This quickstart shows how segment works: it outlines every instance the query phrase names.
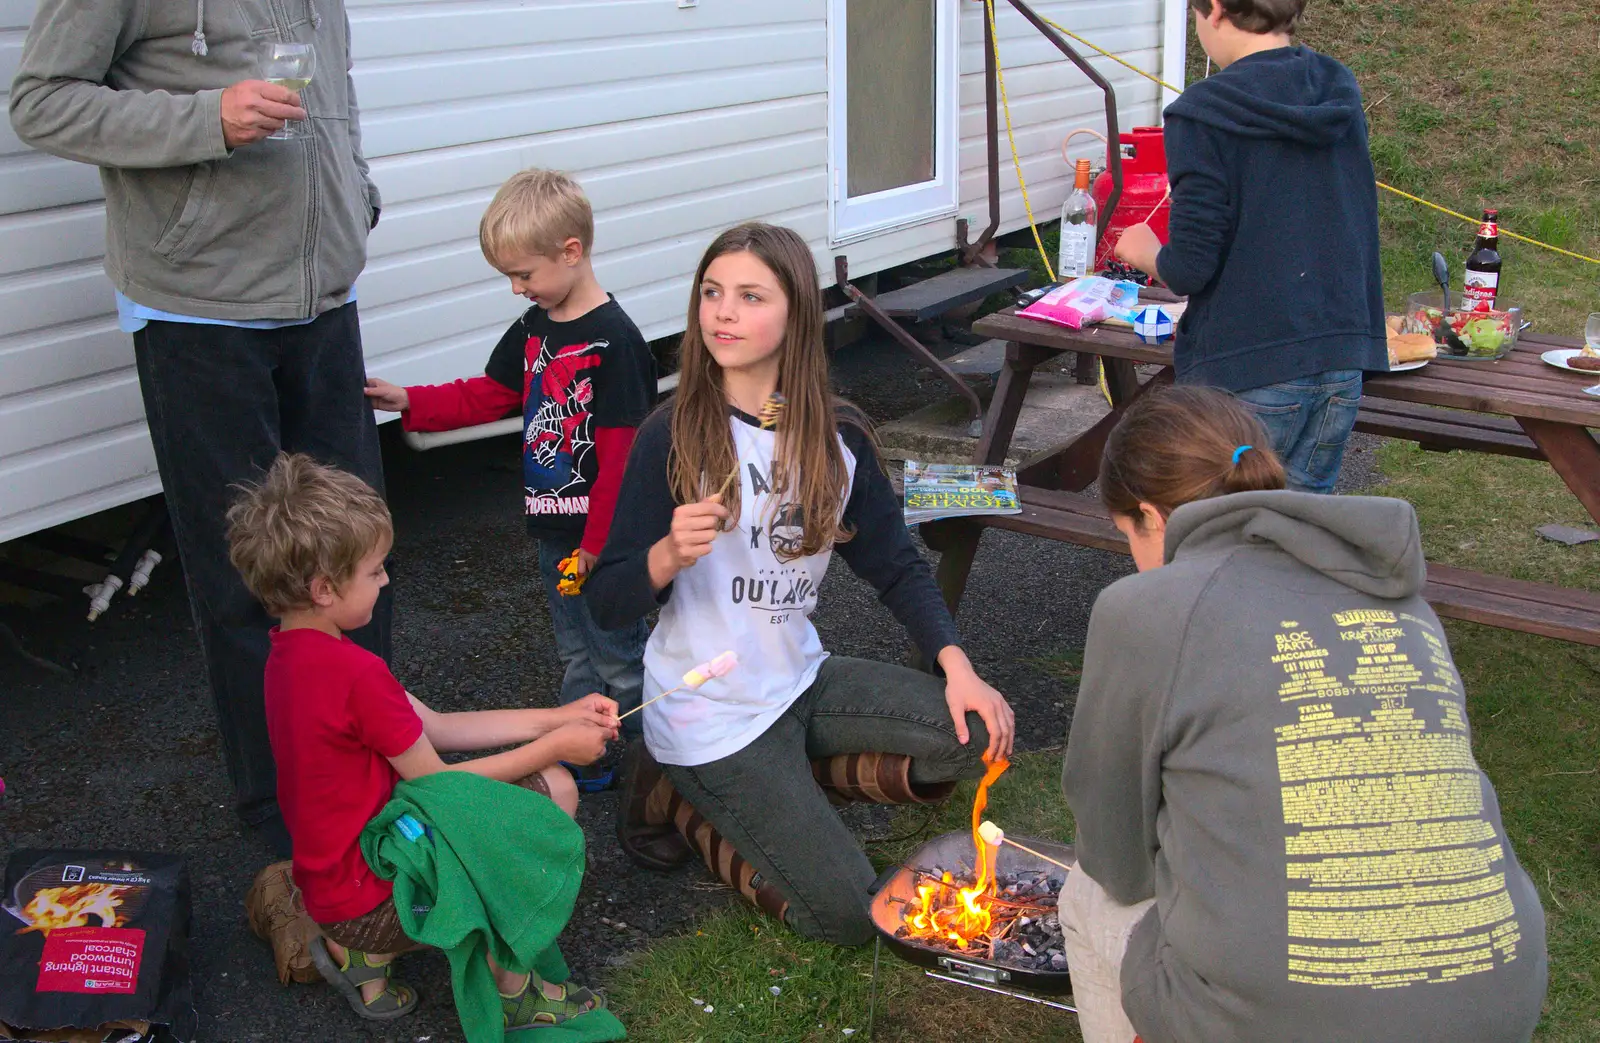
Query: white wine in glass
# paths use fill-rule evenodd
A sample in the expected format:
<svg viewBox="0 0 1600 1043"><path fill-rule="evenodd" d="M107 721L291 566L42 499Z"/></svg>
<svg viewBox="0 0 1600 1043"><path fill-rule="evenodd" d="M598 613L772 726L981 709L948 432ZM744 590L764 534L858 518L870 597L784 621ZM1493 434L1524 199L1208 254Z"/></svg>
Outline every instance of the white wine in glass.
<svg viewBox="0 0 1600 1043"><path fill-rule="evenodd" d="M292 42L264 41L260 44L261 77L266 81L296 92L304 91L311 84L315 66L315 52L312 44ZM291 120L285 122L285 127L267 137L278 140L306 137L310 132L309 121ZM306 107L302 98L302 108Z"/></svg>

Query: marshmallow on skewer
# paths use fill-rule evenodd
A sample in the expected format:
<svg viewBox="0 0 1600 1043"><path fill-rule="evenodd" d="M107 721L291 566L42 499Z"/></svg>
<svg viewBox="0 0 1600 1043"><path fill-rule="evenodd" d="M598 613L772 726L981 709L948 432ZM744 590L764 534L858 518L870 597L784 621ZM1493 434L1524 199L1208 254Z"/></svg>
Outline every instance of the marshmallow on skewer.
<svg viewBox="0 0 1600 1043"><path fill-rule="evenodd" d="M1071 872L1074 867L1017 842L1006 838L1003 830L991 821L980 822L978 833L985 844L992 847L997 847L1002 843L1008 844L1061 869Z"/></svg>
<svg viewBox="0 0 1600 1043"><path fill-rule="evenodd" d="M683 675L683 686L696 689L712 679L722 677L731 672L738 664L737 654L732 651L725 651L708 661L697 665Z"/></svg>
<svg viewBox="0 0 1600 1043"><path fill-rule="evenodd" d="M687 689L697 689L712 679L727 676L738 664L737 654L732 651L726 651L706 662L697 665L683 675L683 685L663 692L618 716L619 721L642 710L651 704L665 697Z"/></svg>

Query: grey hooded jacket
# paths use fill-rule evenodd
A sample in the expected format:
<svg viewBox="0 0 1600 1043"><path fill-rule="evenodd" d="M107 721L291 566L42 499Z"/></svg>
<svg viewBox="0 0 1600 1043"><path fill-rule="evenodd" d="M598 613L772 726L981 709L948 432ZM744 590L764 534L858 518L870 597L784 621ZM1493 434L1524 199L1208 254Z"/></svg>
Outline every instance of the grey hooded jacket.
<svg viewBox="0 0 1600 1043"><path fill-rule="evenodd" d="M1080 868L1123 904L1156 899L1130 939L1122 967L1123 1007L1145 1043L1518 1043L1528 1040L1539 1017L1547 973L1544 920L1537 894L1508 842L1493 786L1474 761L1462 684L1438 619L1420 595L1426 571L1414 511L1402 500L1261 491L1198 501L1177 509L1168 522L1165 566L1117 582L1102 593L1093 611L1062 781L1076 822Z"/></svg>
<svg viewBox="0 0 1600 1043"><path fill-rule="evenodd" d="M119 291L140 304L174 313L226 320L309 318L342 305L365 262L367 234L380 202L362 154L356 101L349 75L349 26L338 0L40 0L11 91L11 121L20 139L45 152L100 166L107 204L107 273ZM221 91L238 81L261 78L254 44L263 38L312 42L317 54L313 83L300 94L315 131L311 139L265 140L229 151L221 124Z"/></svg>

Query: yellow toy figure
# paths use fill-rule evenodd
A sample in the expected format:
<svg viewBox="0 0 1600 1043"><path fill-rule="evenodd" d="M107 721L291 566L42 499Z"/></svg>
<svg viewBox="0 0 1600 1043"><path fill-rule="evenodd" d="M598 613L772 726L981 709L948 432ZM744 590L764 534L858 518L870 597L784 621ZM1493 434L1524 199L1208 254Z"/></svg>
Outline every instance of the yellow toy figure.
<svg viewBox="0 0 1600 1043"><path fill-rule="evenodd" d="M579 572L578 567L579 552L575 549L570 555L559 562L562 578L558 584L558 592L564 596L574 596L579 595L587 576Z"/></svg>

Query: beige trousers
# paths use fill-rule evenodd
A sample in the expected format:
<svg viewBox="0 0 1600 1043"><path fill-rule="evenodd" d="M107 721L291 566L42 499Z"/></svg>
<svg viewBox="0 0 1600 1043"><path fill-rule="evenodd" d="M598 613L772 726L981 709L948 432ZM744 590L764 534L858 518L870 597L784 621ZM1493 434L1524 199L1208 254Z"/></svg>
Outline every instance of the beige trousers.
<svg viewBox="0 0 1600 1043"><path fill-rule="evenodd" d="M1153 898L1128 907L1119 904L1086 873L1078 869L1068 874L1059 898L1059 915L1083 1043L1132 1043L1138 1035L1123 1011L1120 973L1122 961L1132 931L1152 904Z"/></svg>

